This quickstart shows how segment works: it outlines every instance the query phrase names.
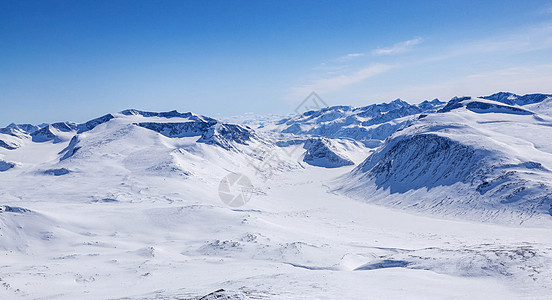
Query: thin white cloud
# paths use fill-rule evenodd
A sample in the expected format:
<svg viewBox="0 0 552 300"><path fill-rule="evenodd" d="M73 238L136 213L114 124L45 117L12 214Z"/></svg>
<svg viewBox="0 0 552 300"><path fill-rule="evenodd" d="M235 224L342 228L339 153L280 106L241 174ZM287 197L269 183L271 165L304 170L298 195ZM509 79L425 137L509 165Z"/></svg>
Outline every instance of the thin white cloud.
<svg viewBox="0 0 552 300"><path fill-rule="evenodd" d="M342 64L334 64L322 63L312 69L315 71L320 71L324 72L328 74L332 74L333 73L342 71L347 68L347 66Z"/></svg>
<svg viewBox="0 0 552 300"><path fill-rule="evenodd" d="M338 58L337 61L340 62L344 62L349 61L356 58L361 57L365 55L364 53L351 53L349 54L348 54Z"/></svg>
<svg viewBox="0 0 552 300"><path fill-rule="evenodd" d="M460 43L449 47L449 49L437 54L416 59L409 64L403 64L403 66L419 66L444 60L457 59L462 56L473 55L491 55L494 53L505 53L518 54L547 49L552 49L552 23L544 23L536 26L526 27L515 31L485 39L468 42Z"/></svg>
<svg viewBox="0 0 552 300"><path fill-rule="evenodd" d="M285 98L292 99L299 99L314 91L320 94L336 91L353 84L361 82L367 79L390 70L396 66L385 64L374 64L367 67L348 74L344 74L327 78L316 79L302 86L292 88L290 94Z"/></svg>
<svg viewBox="0 0 552 300"><path fill-rule="evenodd" d="M543 7L540 11L541 14L552 14L552 3L550 4L549 4Z"/></svg>
<svg viewBox="0 0 552 300"><path fill-rule="evenodd" d="M412 86L398 90L394 90L376 95L370 95L371 98L387 100L397 98L405 99L413 102L424 100L431 98L438 98L444 102L455 96L470 96L477 97L494 93L500 91L508 91L521 94L540 92L545 93L552 93L552 88L549 83L552 82L552 65L547 64L539 65L510 68L472 74L426 85Z"/></svg>
<svg viewBox="0 0 552 300"><path fill-rule="evenodd" d="M344 63L371 53L377 55L386 55L397 54L409 51L414 46L421 43L424 39L416 38L396 44L391 47L387 48L376 49L367 53L350 53L333 60L333 63L327 63L325 62L314 68L315 71L323 71L325 74L307 84L292 88L290 94L283 98L290 99L300 97L308 94L313 91L315 91L320 94L339 90L345 87L365 80L369 78L388 71L396 66L378 63L373 63L369 66L359 70L347 71L351 68ZM337 73L342 73L339 75L334 75Z"/></svg>
<svg viewBox="0 0 552 300"><path fill-rule="evenodd" d="M403 53L410 51L412 47L419 44L423 42L423 38L417 38L405 41L396 44L390 47L385 48L381 48L373 50L372 53L374 55L393 55Z"/></svg>
<svg viewBox="0 0 552 300"><path fill-rule="evenodd" d="M512 55L552 49L552 23L541 23L531 26L523 27L511 32L473 41L460 41L439 52L432 51L426 54L422 53L410 61L403 61L399 64L389 65L380 63L375 59L379 56L403 53L408 51L414 46L423 42L421 38L405 41L388 48L377 49L363 55L372 54L373 64L365 68L353 70L344 63L323 65L326 69L318 69L319 74L308 83L291 89L292 93L283 99L294 100L303 98L314 90L320 94L338 91L342 101L348 101L346 95L352 95L353 99L390 100L398 97L412 100L439 97L446 100L453 96L467 94L476 95L505 90L516 92L532 92L549 90L552 79L552 68L547 69L544 65L535 69L516 68L473 75L463 74L445 73L441 82L421 84L416 86L410 86L397 82L390 82L388 87L380 86L377 91L365 92L361 86L349 87L352 85L385 72L393 71L402 68L422 68L426 65L438 63L447 65L449 60L453 68L460 61L470 61L471 57L484 57L496 54L508 54ZM494 66L498 70L501 66ZM351 55L355 58L360 56Z"/></svg>

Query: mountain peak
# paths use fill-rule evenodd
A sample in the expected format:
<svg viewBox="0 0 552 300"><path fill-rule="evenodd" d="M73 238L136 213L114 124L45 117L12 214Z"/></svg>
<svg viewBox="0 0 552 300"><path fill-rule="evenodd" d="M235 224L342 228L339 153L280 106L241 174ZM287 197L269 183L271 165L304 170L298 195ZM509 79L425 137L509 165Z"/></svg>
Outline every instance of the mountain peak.
<svg viewBox="0 0 552 300"><path fill-rule="evenodd" d="M487 96L485 96L479 97L483 99L496 101L512 105L516 104L516 101L520 96L516 94L509 92L500 92Z"/></svg>
<svg viewBox="0 0 552 300"><path fill-rule="evenodd" d="M541 102L552 97L552 95L548 94L539 94L541 93L533 94L526 94L522 96L508 92L501 92L486 96L479 97L488 100L492 100L500 102L511 105L517 105L521 106Z"/></svg>
<svg viewBox="0 0 552 300"><path fill-rule="evenodd" d="M394 100L390 103L396 104L403 105L403 106L410 105L408 102L404 101L399 98L398 98Z"/></svg>
<svg viewBox="0 0 552 300"><path fill-rule="evenodd" d="M167 112L155 112L145 111L134 109L128 109L120 112L121 114L129 116L136 115L136 116L153 117L173 118L175 117L188 118L194 115L190 112L185 113L181 113L176 110L172 110Z"/></svg>

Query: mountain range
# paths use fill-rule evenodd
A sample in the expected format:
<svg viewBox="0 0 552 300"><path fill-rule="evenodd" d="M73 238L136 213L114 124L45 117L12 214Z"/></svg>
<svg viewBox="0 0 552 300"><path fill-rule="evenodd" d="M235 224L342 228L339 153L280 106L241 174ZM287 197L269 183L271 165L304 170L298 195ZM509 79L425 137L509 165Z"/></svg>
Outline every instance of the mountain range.
<svg viewBox="0 0 552 300"><path fill-rule="evenodd" d="M550 291L552 252L549 237L552 220L552 95L540 94L518 95L503 92L477 98L456 97L448 101L432 100L413 105L401 100L359 107L335 106L279 118L230 122L188 112L151 112L132 109L107 114L83 123L12 124L0 129L0 253L5 259L0 276L4 298L73 298L87 292L92 298L129 299L221 299L298 298L306 292L311 298L360 299L367 281L379 292L402 289L393 278L406 277L410 289L418 285L419 276L428 276L434 289L463 297L470 291L516 298L530 286L533 299L545 299ZM219 195L224 185L224 193L240 195L245 205L238 207L227 206ZM333 281L348 282L345 286L331 286ZM440 298L438 294L426 294L426 298ZM120 285L132 286L132 290L120 289Z"/></svg>

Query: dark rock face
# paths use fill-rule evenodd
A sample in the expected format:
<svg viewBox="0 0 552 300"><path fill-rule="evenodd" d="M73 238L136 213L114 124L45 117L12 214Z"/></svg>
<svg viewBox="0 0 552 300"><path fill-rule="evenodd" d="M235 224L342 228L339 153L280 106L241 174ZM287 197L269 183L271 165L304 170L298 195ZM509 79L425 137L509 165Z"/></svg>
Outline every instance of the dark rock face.
<svg viewBox="0 0 552 300"><path fill-rule="evenodd" d="M437 112L442 113L449 112L452 110L463 107L463 105L464 104L460 103L466 100L470 100L472 98L470 97L465 97L457 98L459 97L454 97L442 108L437 111Z"/></svg>
<svg viewBox="0 0 552 300"><path fill-rule="evenodd" d="M330 168L335 168L354 164L351 160L338 154L335 148L328 139L319 138L309 140L305 145L306 151L303 161L311 165L316 166Z"/></svg>
<svg viewBox="0 0 552 300"><path fill-rule="evenodd" d="M85 123L77 125L77 131L78 133L82 133L93 129L97 126L101 124L105 123L115 118L112 114L107 114L105 115L100 117L89 121Z"/></svg>
<svg viewBox="0 0 552 300"><path fill-rule="evenodd" d="M27 133L31 133L41 128L42 127L30 124L18 124L12 123L5 128L9 128L23 131Z"/></svg>
<svg viewBox="0 0 552 300"><path fill-rule="evenodd" d="M154 122L148 122L136 123L135 125L157 132L169 138L177 138L199 136L201 137L196 142L219 146L227 150L232 149L231 143L246 144L255 134L249 129L240 125L224 123L220 123L213 119L207 118L193 118L192 120L183 122L160 123Z"/></svg>
<svg viewBox="0 0 552 300"><path fill-rule="evenodd" d="M129 109L122 111L121 114L130 116L131 115L138 115L146 117L155 117L172 118L176 117L183 118L189 118L193 115L191 112L183 113L179 113L179 112L175 110L167 112L154 112L142 111L134 109Z"/></svg>
<svg viewBox="0 0 552 300"><path fill-rule="evenodd" d="M7 162L0 160L0 172L8 171L9 170L15 167L15 164L10 162Z"/></svg>
<svg viewBox="0 0 552 300"><path fill-rule="evenodd" d="M214 145L217 145L227 150L233 149L233 147L230 142L235 142L239 144L245 144L253 138L253 133L249 130L239 125L233 124L225 124L217 123L209 128L206 132L205 131L197 142Z"/></svg>
<svg viewBox="0 0 552 300"><path fill-rule="evenodd" d="M63 155L60 160L61 161L62 161L73 156L81 147L77 145L79 141L79 136L77 135L75 135L70 141L68 146L58 153L59 154L63 154Z"/></svg>
<svg viewBox="0 0 552 300"><path fill-rule="evenodd" d="M50 130L50 126L47 126L32 133L31 132L32 141L35 142L44 142L56 139L56 135Z"/></svg>
<svg viewBox="0 0 552 300"><path fill-rule="evenodd" d="M68 132L73 131L77 129L77 125L73 123L63 122L60 122L56 123L52 123L50 126L63 132Z"/></svg>
<svg viewBox="0 0 552 300"><path fill-rule="evenodd" d="M42 171L41 173L45 175L60 176L65 175L71 173L71 171L65 168L61 168L57 169L50 169Z"/></svg>
<svg viewBox="0 0 552 300"><path fill-rule="evenodd" d="M7 142L4 141L0 139L0 147L9 150L14 150L18 148L19 148L19 146L15 144Z"/></svg>
<svg viewBox="0 0 552 300"><path fill-rule="evenodd" d="M211 125L207 123L203 122L199 122L189 121L190 122L166 123L146 122L140 123L136 123L136 125L159 133L167 137L172 138L180 138L185 137L198 136L206 132Z"/></svg>
<svg viewBox="0 0 552 300"><path fill-rule="evenodd" d="M12 206L2 205L0 205L0 213L27 213L31 212L31 210L24 208Z"/></svg>
<svg viewBox="0 0 552 300"><path fill-rule="evenodd" d="M516 107L502 105L482 102L471 102L466 105L466 107L468 110L479 113L495 113L493 112L501 113L505 113L525 115L529 115L533 114L532 112Z"/></svg>
<svg viewBox="0 0 552 300"><path fill-rule="evenodd" d="M482 101L472 100L471 101L471 97L465 97L459 98L455 97L448 102L444 107L437 111L439 113L445 113L457 109L464 107L469 110L478 113L497 113L520 114L529 115L533 113L524 109L512 106L509 106L516 104L508 104L513 101L497 101L500 100L505 100L500 97L494 97L499 100L491 99L486 99L497 102L491 103ZM505 103L509 105L500 104Z"/></svg>

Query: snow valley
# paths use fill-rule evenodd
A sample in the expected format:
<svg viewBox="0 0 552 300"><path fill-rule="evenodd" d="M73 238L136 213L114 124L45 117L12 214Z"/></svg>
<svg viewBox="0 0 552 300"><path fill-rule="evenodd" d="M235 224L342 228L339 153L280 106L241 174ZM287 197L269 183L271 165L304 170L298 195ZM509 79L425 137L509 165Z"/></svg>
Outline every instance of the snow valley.
<svg viewBox="0 0 552 300"><path fill-rule="evenodd" d="M84 123L11 124L0 130L0 297L4 299L33 298L46 299L260 299L430 299L459 298L548 299L552 289L552 96L541 94L519 95L500 93L479 98L463 97L445 101L433 100L414 105L400 100L361 107L333 106L289 116L228 121L189 113L128 110L108 114ZM221 180L229 174L239 174L248 181L248 190L230 189L223 193L248 193L240 205L230 206L221 201Z"/></svg>

